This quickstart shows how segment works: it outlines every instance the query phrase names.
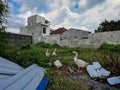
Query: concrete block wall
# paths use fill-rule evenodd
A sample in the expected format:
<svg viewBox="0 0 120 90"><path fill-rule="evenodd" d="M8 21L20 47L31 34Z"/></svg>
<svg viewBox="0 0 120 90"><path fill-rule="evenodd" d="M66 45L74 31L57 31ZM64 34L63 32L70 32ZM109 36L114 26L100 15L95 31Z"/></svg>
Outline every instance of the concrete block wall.
<svg viewBox="0 0 120 90"><path fill-rule="evenodd" d="M66 40L68 39L60 41L59 45L62 46L75 47L86 46L90 46L90 41L88 39L82 40L84 39L78 39L80 40L76 39Z"/></svg>
<svg viewBox="0 0 120 90"><path fill-rule="evenodd" d="M20 34L23 34L28 35L27 31L28 32L27 26L22 26L24 27L20 27Z"/></svg>
<svg viewBox="0 0 120 90"><path fill-rule="evenodd" d="M60 40L60 34L56 34L52 35L47 35L43 37L42 36L42 41L48 43L53 44L57 43L55 44L59 44Z"/></svg>
<svg viewBox="0 0 120 90"><path fill-rule="evenodd" d="M120 31L113 31L111 32L107 32L93 33L88 35L88 39L71 39L67 40L69 39L65 39L61 40L60 37L61 39L61 35L57 34L59 35L50 35L46 37L43 37L42 41L46 42L47 43L53 44L56 43L60 45L61 46L77 47L83 46L96 47L100 46L102 43L107 42L105 43L116 44L120 44Z"/></svg>
<svg viewBox="0 0 120 90"><path fill-rule="evenodd" d="M10 46L21 46L27 44L32 44L32 36L28 35L22 35L18 34L8 33L8 39L7 37L8 43Z"/></svg>
<svg viewBox="0 0 120 90"><path fill-rule="evenodd" d="M120 44L120 31L113 31L109 32L105 32L95 33L89 34L88 38L90 41L90 43L96 46L98 46L105 42L106 42L110 44Z"/></svg>

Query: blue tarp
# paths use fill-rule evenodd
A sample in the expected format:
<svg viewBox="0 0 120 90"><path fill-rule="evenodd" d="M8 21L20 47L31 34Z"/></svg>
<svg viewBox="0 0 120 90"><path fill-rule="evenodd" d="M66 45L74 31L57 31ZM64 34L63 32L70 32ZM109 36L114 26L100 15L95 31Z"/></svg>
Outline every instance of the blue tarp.
<svg viewBox="0 0 120 90"><path fill-rule="evenodd" d="M37 90L45 90L47 85L49 81L49 78L48 77L44 77L37 88Z"/></svg>

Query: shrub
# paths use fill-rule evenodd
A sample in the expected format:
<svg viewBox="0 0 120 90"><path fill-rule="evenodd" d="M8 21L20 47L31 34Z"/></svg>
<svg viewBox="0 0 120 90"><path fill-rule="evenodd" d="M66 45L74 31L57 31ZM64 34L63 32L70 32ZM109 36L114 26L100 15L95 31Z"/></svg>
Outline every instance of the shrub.
<svg viewBox="0 0 120 90"><path fill-rule="evenodd" d="M0 56L4 56L5 50L8 46L7 39L7 34L5 32L1 32L0 30Z"/></svg>
<svg viewBox="0 0 120 90"><path fill-rule="evenodd" d="M27 50L32 48L30 44L27 44L22 46L19 48L22 50Z"/></svg>
<svg viewBox="0 0 120 90"><path fill-rule="evenodd" d="M57 48L61 47L57 44L52 44L52 47Z"/></svg>
<svg viewBox="0 0 120 90"><path fill-rule="evenodd" d="M41 42L34 45L37 47L46 48L51 47L51 45L47 43L43 42Z"/></svg>
<svg viewBox="0 0 120 90"><path fill-rule="evenodd" d="M102 50L107 50L116 52L120 53L120 45L118 44L119 45L111 44L104 43L97 49Z"/></svg>

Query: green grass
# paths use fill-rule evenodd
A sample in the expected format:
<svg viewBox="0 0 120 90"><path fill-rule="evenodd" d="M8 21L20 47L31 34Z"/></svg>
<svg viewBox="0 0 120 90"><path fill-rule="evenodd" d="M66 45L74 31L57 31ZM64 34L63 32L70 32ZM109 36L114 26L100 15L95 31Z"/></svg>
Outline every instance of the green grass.
<svg viewBox="0 0 120 90"><path fill-rule="evenodd" d="M75 80L70 78L70 74L69 76L68 71L67 73L64 67L63 70L55 69L57 68L52 68L52 72L54 73L51 73L49 79L50 77L50 81L48 85L47 90L88 90L88 86L84 83L86 82L83 82L83 80L79 78Z"/></svg>
<svg viewBox="0 0 120 90"><path fill-rule="evenodd" d="M54 63L53 62L58 59L59 59L65 67L69 66L72 67L77 68L73 60L74 54L73 56L72 51L77 51L78 53L78 58L80 58L87 62L91 63L90 64L94 61L99 61L103 67L110 71L111 71L112 74L116 75L120 75L120 71L119 73L120 67L120 54L119 49L120 51L120 45L114 45L104 44L102 45L98 48L91 48L79 47L73 48L65 47L61 47L56 44L54 45L46 44L42 42L43 43L39 43L32 45L28 44L21 47L12 47L5 49L5 53L4 55L2 54L3 57L7 58L12 61L19 64L20 65L24 67L27 67L34 63L38 64L38 65L43 67L46 68L47 73L45 74L50 78L50 82L48 87L47 90L88 90L88 86L84 84L85 83L81 80L75 80L75 81L71 79L70 78L69 74L63 70L56 69L54 66L54 65L49 66L48 62ZM57 47L57 51L56 52L58 56L56 57L52 56L48 57L45 56L45 52L47 48L51 54L52 53L55 47L56 49ZM117 46L117 50L116 48Z"/></svg>

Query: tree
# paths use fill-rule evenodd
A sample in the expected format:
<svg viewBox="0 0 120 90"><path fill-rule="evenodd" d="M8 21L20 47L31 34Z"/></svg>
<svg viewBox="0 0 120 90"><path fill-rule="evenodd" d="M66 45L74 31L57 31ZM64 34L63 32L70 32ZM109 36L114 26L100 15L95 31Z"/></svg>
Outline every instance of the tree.
<svg viewBox="0 0 120 90"><path fill-rule="evenodd" d="M4 52L5 47L6 49L7 43L7 42L5 30L5 26L3 24L7 22L7 18L9 17L9 9L8 4L6 0L2 1L4 0L0 0L0 54L1 56Z"/></svg>
<svg viewBox="0 0 120 90"><path fill-rule="evenodd" d="M7 22L7 18L9 17L9 9L8 4L6 0L2 1L4 0L0 0L0 23L4 23Z"/></svg>
<svg viewBox="0 0 120 90"><path fill-rule="evenodd" d="M95 32L99 32L112 31L116 31L120 30L120 20L116 21L112 20L111 21L107 21L105 18L105 21L104 21L99 24L99 26L95 31Z"/></svg>

